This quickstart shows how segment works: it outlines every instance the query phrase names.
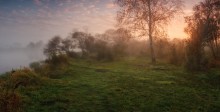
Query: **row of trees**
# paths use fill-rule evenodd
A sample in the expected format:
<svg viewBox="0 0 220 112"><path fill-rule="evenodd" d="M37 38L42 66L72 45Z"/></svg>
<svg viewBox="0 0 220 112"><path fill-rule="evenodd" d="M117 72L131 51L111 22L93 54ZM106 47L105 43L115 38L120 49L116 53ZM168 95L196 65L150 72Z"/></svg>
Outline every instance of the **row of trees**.
<svg viewBox="0 0 220 112"><path fill-rule="evenodd" d="M181 64L185 63L186 68L193 70L200 70L206 66L202 65L207 65L210 60L204 57L210 51L214 60L218 60L220 58L219 37L219 23L220 19L219 14L220 0L205 0L199 4L194 7L194 11L193 15L186 17L187 28L186 26L185 31L189 36L189 39L183 40L178 39L170 40L166 38L165 26L169 24L170 20L177 14L182 12L182 1L180 0L116 0L116 2L120 7L117 18L120 28L115 30L111 29L102 34L93 35L80 31L74 32L68 37L64 39L58 36L56 36L50 40L44 50L44 54L46 54L49 60L53 60L56 57L65 55L71 57L92 57L98 59L98 60L103 59L113 60L114 56L115 57L125 56L134 54L134 50L132 51L135 47L144 42L136 41L136 45L131 45L135 43L132 34L135 34L142 37L147 36L148 38L146 44L141 47L139 45L139 53L135 54L141 54L150 55L152 63L156 63L156 58L168 60L174 64Z"/></svg>
<svg viewBox="0 0 220 112"><path fill-rule="evenodd" d="M113 53L118 56L124 53L124 50L126 46L126 41L128 41L131 36L132 36L128 30L121 28L116 30L110 29L112 30L108 30L103 34L98 34L94 36L88 33L87 33L80 31L74 32L68 37L63 39L61 38L62 37L56 36L50 40L49 41L44 50L44 54L47 56L49 60L53 60L54 58L62 55L66 55L70 57L91 57L99 59L97 60L105 59L109 60L113 60Z"/></svg>
<svg viewBox="0 0 220 112"><path fill-rule="evenodd" d="M58 36L53 37L47 44L44 50L44 54L46 54L48 58L48 61L55 65L59 63L67 62L66 57L79 58L90 58L100 60L104 60L111 61L114 59L131 56L134 57L150 57L152 53L148 50L150 45L150 40L140 40L132 36L130 31L122 28L116 30L112 29L107 30L105 33L101 34L92 35L81 31L79 32L74 32L66 38L62 38ZM163 61L168 62L172 64L181 65L184 63L185 53L185 46L184 41L186 40L179 39L157 38L154 45L155 53L155 57Z"/></svg>

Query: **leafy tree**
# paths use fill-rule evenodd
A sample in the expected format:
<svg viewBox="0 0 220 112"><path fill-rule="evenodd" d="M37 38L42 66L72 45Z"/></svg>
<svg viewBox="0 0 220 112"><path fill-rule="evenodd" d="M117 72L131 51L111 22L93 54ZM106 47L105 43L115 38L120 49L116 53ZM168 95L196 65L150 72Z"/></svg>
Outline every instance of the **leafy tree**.
<svg viewBox="0 0 220 112"><path fill-rule="evenodd" d="M108 44L107 42L109 41L100 40L96 40L95 44L94 45L96 55L96 59L99 60L103 60L110 61L114 60L114 56L112 50L112 49Z"/></svg>
<svg viewBox="0 0 220 112"><path fill-rule="evenodd" d="M186 62L186 68L191 71L194 70L201 70L201 67L203 55L202 53L204 49L203 48L204 46L202 44L202 37L204 36L203 34L204 30L204 26L202 22L201 21L195 22L195 21L188 18L187 20L186 18L186 21L188 24L187 28L185 30L188 34L190 37L190 38L187 44L186 55L187 55Z"/></svg>
<svg viewBox="0 0 220 112"><path fill-rule="evenodd" d="M49 39L48 45L47 43L45 50L44 48L44 53L48 58L49 60L53 58L54 57L58 56L58 55L62 54L62 49L61 44L62 40L61 37L57 36L53 37L50 41Z"/></svg>
<svg viewBox="0 0 220 112"><path fill-rule="evenodd" d="M82 51L82 53L84 56L89 53L92 49L92 45L94 42L94 37L87 33L83 32L74 32L72 35L72 39L76 40L76 42L78 46Z"/></svg>
<svg viewBox="0 0 220 112"><path fill-rule="evenodd" d="M62 49L68 56L73 55L71 54L75 51L74 50L76 47L75 41L71 38L64 38L66 39L62 40Z"/></svg>
<svg viewBox="0 0 220 112"><path fill-rule="evenodd" d="M219 49L219 42L218 42L220 37L219 32L220 34L220 24L219 26L220 18L220 1L218 0L206 0L194 7L195 14L194 12L194 17L199 20L203 22L204 30L203 35L204 35L202 40L203 40L204 43L208 44L208 45L211 49L213 56L215 59L220 58Z"/></svg>
<svg viewBox="0 0 220 112"><path fill-rule="evenodd" d="M204 46L208 44L211 48L213 53L213 56L216 57L214 49L214 45L216 50L217 48L218 50L218 41L217 43L219 36L219 27L218 23L219 19L219 16L215 14L219 13L219 6L215 4L219 4L219 1L215 0L203 0L205 1L201 2L193 8L194 12L192 16L188 16L185 20L186 20L187 26L185 29L185 33L186 31L190 37L187 48L186 56L187 55L186 65L188 69L193 70L201 70L205 64L204 63L204 55L203 57L204 51Z"/></svg>
<svg viewBox="0 0 220 112"><path fill-rule="evenodd" d="M153 44L153 39L160 36L164 31L163 29L165 24L166 26L169 22L175 15L176 14L180 12L182 7L182 1L180 0L116 0L116 2L120 7L117 18L120 25L123 25L130 28L133 28L136 33L140 34L140 36L146 36L146 34L149 38L150 43L150 47L152 63L155 63L156 61Z"/></svg>

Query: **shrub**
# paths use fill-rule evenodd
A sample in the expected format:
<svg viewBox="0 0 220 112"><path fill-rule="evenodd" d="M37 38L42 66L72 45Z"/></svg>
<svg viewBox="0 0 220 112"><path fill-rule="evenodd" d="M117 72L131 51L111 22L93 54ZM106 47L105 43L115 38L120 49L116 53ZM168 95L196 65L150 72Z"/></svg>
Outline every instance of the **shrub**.
<svg viewBox="0 0 220 112"><path fill-rule="evenodd" d="M17 92L16 91L17 88L21 86L25 87L32 86L40 84L40 79L37 75L36 73L31 70L27 68L25 68L23 69L14 71L10 74L7 74L7 76L4 76L4 81L1 81L0 84L0 111L3 112L20 112L21 110L21 98Z"/></svg>
<svg viewBox="0 0 220 112"><path fill-rule="evenodd" d="M50 60L46 60L46 62L49 62L47 63L53 66L64 65L68 63L69 57L68 59L67 55L65 55L61 54L63 55L53 56Z"/></svg>
<svg viewBox="0 0 220 112"><path fill-rule="evenodd" d="M30 68L33 70L35 70L33 71L42 76L48 76L48 74L51 70L51 68L52 68L50 64L48 64L49 62L48 63L42 62L34 62L30 64Z"/></svg>
<svg viewBox="0 0 220 112"><path fill-rule="evenodd" d="M9 83L11 83L13 88L17 88L19 86L23 86L27 87L28 86L32 86L40 84L40 79L35 72L27 68L23 68L25 69L18 70L11 74L9 81Z"/></svg>
<svg viewBox="0 0 220 112"><path fill-rule="evenodd" d="M17 93L13 92L6 91L2 89L0 89L1 90L0 97L0 111L3 112L21 112L21 98Z"/></svg>
<svg viewBox="0 0 220 112"><path fill-rule="evenodd" d="M39 62L34 62L30 63L29 67L35 71L40 71L41 67L41 63Z"/></svg>
<svg viewBox="0 0 220 112"><path fill-rule="evenodd" d="M96 59L99 60L103 60L110 61L114 60L114 55L112 51L111 46L110 48L107 44L107 42L103 41L97 41L96 44L95 48L97 49L95 49L96 53Z"/></svg>

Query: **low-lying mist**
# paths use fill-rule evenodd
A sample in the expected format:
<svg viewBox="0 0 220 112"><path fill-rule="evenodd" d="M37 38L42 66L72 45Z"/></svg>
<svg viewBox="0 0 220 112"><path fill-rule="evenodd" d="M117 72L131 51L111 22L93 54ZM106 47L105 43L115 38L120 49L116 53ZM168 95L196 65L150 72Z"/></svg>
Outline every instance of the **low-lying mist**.
<svg viewBox="0 0 220 112"><path fill-rule="evenodd" d="M39 61L45 59L45 56L43 54L43 49L44 45L42 41L41 41L34 43L35 42L30 42L28 45L24 46L17 44L6 47L1 47L0 50L0 73L1 73L22 67L28 66L30 62Z"/></svg>

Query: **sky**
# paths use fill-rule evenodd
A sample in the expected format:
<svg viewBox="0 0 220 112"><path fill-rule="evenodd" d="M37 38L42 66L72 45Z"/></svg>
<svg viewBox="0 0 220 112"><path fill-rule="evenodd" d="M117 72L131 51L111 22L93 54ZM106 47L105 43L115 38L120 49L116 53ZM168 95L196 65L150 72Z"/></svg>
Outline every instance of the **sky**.
<svg viewBox="0 0 220 112"><path fill-rule="evenodd" d="M61 37L65 37L69 35L73 31L77 29L86 30L94 34L98 33L102 33L106 30L114 27L116 23L115 18L116 18L117 6L113 4L113 0L0 0L0 48L5 46L12 45L25 45L31 41L35 42L41 40L45 41L51 38L56 35L60 35ZM168 27L168 33L171 38L183 38L187 36L183 31L185 26L183 17L190 14L192 11L192 7L202 0L184 0L184 9L185 15L180 15L174 19Z"/></svg>

